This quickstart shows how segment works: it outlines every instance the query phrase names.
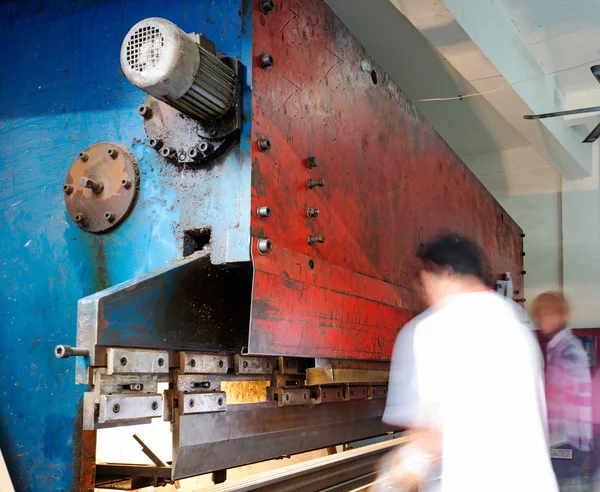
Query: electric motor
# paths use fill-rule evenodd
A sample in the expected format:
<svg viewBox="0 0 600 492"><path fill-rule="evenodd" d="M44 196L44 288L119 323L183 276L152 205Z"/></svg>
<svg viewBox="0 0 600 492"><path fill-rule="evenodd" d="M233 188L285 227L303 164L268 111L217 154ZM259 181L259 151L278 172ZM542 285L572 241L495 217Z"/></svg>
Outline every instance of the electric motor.
<svg viewBox="0 0 600 492"><path fill-rule="evenodd" d="M192 35L188 35L173 23L163 18L149 18L139 22L130 29L123 42L121 50L121 66L124 74L132 84L156 98L163 101L194 119L205 120L217 119L229 111L236 99L236 76L233 70L214 54L197 42Z"/></svg>

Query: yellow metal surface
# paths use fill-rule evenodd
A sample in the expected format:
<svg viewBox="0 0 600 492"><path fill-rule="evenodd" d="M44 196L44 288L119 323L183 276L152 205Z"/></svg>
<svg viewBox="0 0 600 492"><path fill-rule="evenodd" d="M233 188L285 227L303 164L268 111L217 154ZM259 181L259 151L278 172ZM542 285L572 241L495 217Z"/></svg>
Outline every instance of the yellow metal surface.
<svg viewBox="0 0 600 492"><path fill-rule="evenodd" d="M350 369L314 368L307 368L307 386L313 386L340 383L384 383L388 381L389 377L389 371L372 370Z"/></svg>

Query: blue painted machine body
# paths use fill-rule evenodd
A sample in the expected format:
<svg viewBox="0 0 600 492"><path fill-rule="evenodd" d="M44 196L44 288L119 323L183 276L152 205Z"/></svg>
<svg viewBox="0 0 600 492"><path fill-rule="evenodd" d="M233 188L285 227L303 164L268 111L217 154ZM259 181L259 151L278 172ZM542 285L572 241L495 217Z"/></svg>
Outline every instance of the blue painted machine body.
<svg viewBox="0 0 600 492"><path fill-rule="evenodd" d="M212 263L245 261L249 260L250 228L250 147L251 13L242 0L123 0L51 1L29 0L0 2L0 136L0 211L1 215L0 244L1 273L0 318L1 339L0 366L0 445L16 490L67 490L73 487L79 450L75 437L81 418L78 414L85 386L75 384L75 359L55 359L52 348L59 343L75 345L78 299L166 265L182 257L183 230L212 228ZM130 27L145 17L166 17L187 32L201 32L215 42L218 50L243 62L242 93L243 122L240 144L209 169L182 172L178 166L164 161L145 142L146 136L137 109L146 96L123 77L119 62L120 44ZM80 230L70 219L65 208L62 186L70 166L80 151L97 142L116 142L131 148L140 168L140 193L132 214L112 232L97 235Z"/></svg>

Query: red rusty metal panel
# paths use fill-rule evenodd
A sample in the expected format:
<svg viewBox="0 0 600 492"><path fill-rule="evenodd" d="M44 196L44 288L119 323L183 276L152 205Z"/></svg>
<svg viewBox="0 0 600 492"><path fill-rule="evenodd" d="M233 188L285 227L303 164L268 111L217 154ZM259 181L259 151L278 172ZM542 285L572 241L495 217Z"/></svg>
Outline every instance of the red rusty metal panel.
<svg viewBox="0 0 600 492"><path fill-rule="evenodd" d="M257 254L254 259L255 277L250 334L249 352L259 354L280 354L310 357L324 357L370 359L384 359L389 358L398 329L414 315L403 307L416 293L307 256L275 245L273 251L263 256ZM254 239L253 250L257 249Z"/></svg>
<svg viewBox="0 0 600 492"><path fill-rule="evenodd" d="M511 272L516 291L523 293L521 230L384 72L380 70L342 23L321 0L287 0L265 15L255 1L253 19L253 121L252 211L263 205L271 207L272 215L263 221L253 214L251 225L253 238L270 238L274 245L407 289L400 292L415 291L418 268L415 252L419 245L442 231L460 232L475 238L490 256L493 274ZM250 346L266 348L283 333L305 346L293 350L311 355L311 348L332 345L313 338L309 341L295 336L304 331L290 303L298 294L284 288L279 294L280 312L289 305L290 322L282 314L279 322L263 323L261 343L251 339ZM260 295L280 287L284 279L262 274L257 261L256 284L254 303L264 302ZM370 343L359 329L348 326L344 329L354 334L349 346L335 351L337 357L352 356ZM402 300L406 309L416 313L422 307L415 295ZM257 61L260 53L272 54L275 65L263 70ZM271 139L271 149L261 153L255 141L264 137ZM324 235L325 243L311 246L306 242L309 235ZM329 309L342 313L349 308L342 297ZM322 178L326 186L308 189L307 179ZM320 215L310 219L306 213L307 206L318 207ZM317 159L318 167L310 169L306 160L311 156ZM376 349L373 358L383 357Z"/></svg>

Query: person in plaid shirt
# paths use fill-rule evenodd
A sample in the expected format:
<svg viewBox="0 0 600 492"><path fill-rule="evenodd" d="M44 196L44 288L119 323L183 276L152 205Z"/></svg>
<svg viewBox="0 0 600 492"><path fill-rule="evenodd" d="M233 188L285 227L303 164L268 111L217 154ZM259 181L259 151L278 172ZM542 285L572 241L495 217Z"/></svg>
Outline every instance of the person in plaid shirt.
<svg viewBox="0 0 600 492"><path fill-rule="evenodd" d="M559 484L561 492L589 490L589 477L584 465L589 466L589 459L592 448L592 397L591 378L587 355L580 340L567 327L569 304L561 292L546 292L537 297L533 302L532 313L544 337L549 340L546 349L546 393L550 442L553 456L563 455L560 457L553 457L552 462ZM560 453L555 450L565 450Z"/></svg>

